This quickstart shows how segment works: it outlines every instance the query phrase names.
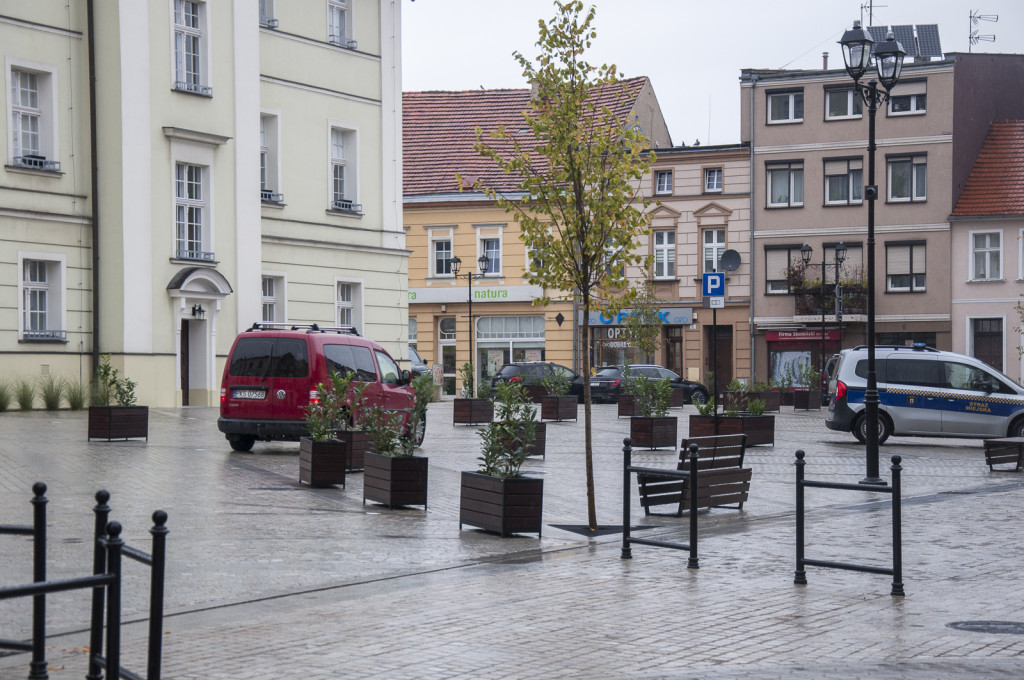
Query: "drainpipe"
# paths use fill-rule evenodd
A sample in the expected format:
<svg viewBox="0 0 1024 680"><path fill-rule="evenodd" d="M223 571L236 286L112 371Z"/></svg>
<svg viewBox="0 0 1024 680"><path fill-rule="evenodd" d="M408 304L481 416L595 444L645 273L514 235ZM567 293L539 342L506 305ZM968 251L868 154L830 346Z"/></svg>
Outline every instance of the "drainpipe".
<svg viewBox="0 0 1024 680"><path fill-rule="evenodd" d="M756 254L754 249L755 213L755 185L754 181L755 171L755 151L754 137L755 131L754 118L754 90L759 79L757 75L752 73L749 101L749 137L750 141L749 202L750 263L749 292L749 325L751 360L751 383L755 382L756 364L755 330L754 326L755 308L755 266Z"/></svg>
<svg viewBox="0 0 1024 680"><path fill-rule="evenodd" d="M92 375L95 375L100 362L100 283L99 268L100 264L99 247L99 216L97 120L96 113L97 107L94 27L94 0L87 0L88 56L89 83L90 139L91 214L92 232L92 323L93 327L92 350Z"/></svg>

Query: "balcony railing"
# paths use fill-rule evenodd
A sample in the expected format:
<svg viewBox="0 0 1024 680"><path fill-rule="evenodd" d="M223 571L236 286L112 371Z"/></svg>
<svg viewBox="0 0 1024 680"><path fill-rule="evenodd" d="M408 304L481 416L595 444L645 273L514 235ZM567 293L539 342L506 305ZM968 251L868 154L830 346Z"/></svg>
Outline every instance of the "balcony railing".
<svg viewBox="0 0 1024 680"><path fill-rule="evenodd" d="M259 22L261 27L272 28L278 28L279 22L276 18L263 15L260 15Z"/></svg>
<svg viewBox="0 0 1024 680"><path fill-rule="evenodd" d="M176 252L176 256L178 259L200 261L213 262L215 253L211 252L178 248Z"/></svg>
<svg viewBox="0 0 1024 680"><path fill-rule="evenodd" d="M60 171L60 162L46 159L45 157L36 155L28 155L24 156L16 156L12 159L15 166L32 169L39 170L58 172Z"/></svg>
<svg viewBox="0 0 1024 680"><path fill-rule="evenodd" d="M362 208L361 204L357 204L349 200L336 200L332 202L331 208L334 210L338 210L347 212L360 213L362 212Z"/></svg>
<svg viewBox="0 0 1024 680"><path fill-rule="evenodd" d="M357 45L357 41L354 39L339 35L329 35L329 41L331 44L350 49L356 49Z"/></svg>
<svg viewBox="0 0 1024 680"><path fill-rule="evenodd" d="M794 292L795 310L794 316L821 316L823 311L827 315L835 315L835 284L825 284L823 297L821 288L798 289ZM867 292L866 287L855 287L843 286L841 290L842 310L844 316L867 314Z"/></svg>
<svg viewBox="0 0 1024 680"><path fill-rule="evenodd" d="M46 330L24 330L22 334L23 340L30 341L66 341L67 335L66 330L56 330L48 329Z"/></svg>
<svg viewBox="0 0 1024 680"><path fill-rule="evenodd" d="M261 192L261 202L278 204L283 203L283 193L277 193L270 190L263 189Z"/></svg>
<svg viewBox="0 0 1024 680"><path fill-rule="evenodd" d="M212 87L195 83L191 83L184 81L175 81L175 90L199 95L208 97L212 97Z"/></svg>

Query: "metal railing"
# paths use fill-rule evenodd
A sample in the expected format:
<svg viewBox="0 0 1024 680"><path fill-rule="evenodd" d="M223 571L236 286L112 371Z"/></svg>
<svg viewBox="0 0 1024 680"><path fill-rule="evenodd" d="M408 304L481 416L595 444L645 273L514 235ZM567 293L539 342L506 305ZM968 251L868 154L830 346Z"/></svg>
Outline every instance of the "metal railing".
<svg viewBox="0 0 1024 680"><path fill-rule="evenodd" d="M362 206L349 200L334 200L331 205L332 210L337 210L356 213L362 213Z"/></svg>
<svg viewBox="0 0 1024 680"><path fill-rule="evenodd" d="M214 261L214 253L206 251L177 248L176 255L177 259L204 261L210 262Z"/></svg>
<svg viewBox="0 0 1024 680"><path fill-rule="evenodd" d="M283 193L279 193L264 189L261 192L261 201L269 203L283 203Z"/></svg>
<svg viewBox="0 0 1024 680"><path fill-rule="evenodd" d="M43 156L33 155L26 155L24 156L15 156L13 159L13 165L19 167L37 170L56 172L60 172L61 166L59 161L49 160Z"/></svg>
<svg viewBox="0 0 1024 680"><path fill-rule="evenodd" d="M66 341L67 337L67 332L63 330L45 329L47 330L24 330L22 333L22 340L43 341Z"/></svg>
<svg viewBox="0 0 1024 680"><path fill-rule="evenodd" d="M279 24L278 19L268 16L260 15L259 19L259 23L261 27L272 28L277 28Z"/></svg>
<svg viewBox="0 0 1024 680"><path fill-rule="evenodd" d="M208 97L212 97L212 87L196 83L192 83L184 81L175 81L175 90L199 95Z"/></svg>
<svg viewBox="0 0 1024 680"><path fill-rule="evenodd" d="M358 44L356 40L345 36L333 34L329 36L329 42L334 45L350 49L355 49Z"/></svg>

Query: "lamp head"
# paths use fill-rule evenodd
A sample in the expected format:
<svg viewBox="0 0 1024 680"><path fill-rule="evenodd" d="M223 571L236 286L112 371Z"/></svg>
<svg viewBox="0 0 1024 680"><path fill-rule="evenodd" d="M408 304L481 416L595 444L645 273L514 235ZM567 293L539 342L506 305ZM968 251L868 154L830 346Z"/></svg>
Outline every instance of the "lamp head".
<svg viewBox="0 0 1024 680"><path fill-rule="evenodd" d="M807 265L810 261L813 250L809 244L805 243L800 250L802 261Z"/></svg>
<svg viewBox="0 0 1024 680"><path fill-rule="evenodd" d="M478 266L480 274L484 274L488 272L490 262L490 258L486 254L482 254L478 259Z"/></svg>
<svg viewBox="0 0 1024 680"><path fill-rule="evenodd" d="M841 264L845 261L846 254L847 248L843 242L838 243L834 250L834 255L836 263Z"/></svg>
<svg viewBox="0 0 1024 680"><path fill-rule="evenodd" d="M885 40L876 47L874 52L877 72L880 81L887 92L891 92L899 79L903 63L906 53L902 46L894 37L893 31L889 31Z"/></svg>
<svg viewBox="0 0 1024 680"><path fill-rule="evenodd" d="M448 261L452 274L457 276L461 268L461 259L457 256L449 259Z"/></svg>
<svg viewBox="0 0 1024 680"><path fill-rule="evenodd" d="M855 21L852 29L847 30L839 42L841 46L846 69L848 73L855 82L859 81L870 65L872 52L871 48L874 41L868 31L862 27L860 21Z"/></svg>

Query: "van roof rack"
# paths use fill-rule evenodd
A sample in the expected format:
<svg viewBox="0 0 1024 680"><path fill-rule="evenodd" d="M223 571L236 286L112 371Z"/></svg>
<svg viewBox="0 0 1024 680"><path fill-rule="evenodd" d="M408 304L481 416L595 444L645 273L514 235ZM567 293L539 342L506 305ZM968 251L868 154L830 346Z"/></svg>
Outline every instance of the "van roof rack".
<svg viewBox="0 0 1024 680"><path fill-rule="evenodd" d="M876 345L874 349L898 350L919 351L936 352L940 352L940 350L922 343L915 343L912 345ZM868 350L868 345L859 345L852 348L854 350Z"/></svg>
<svg viewBox="0 0 1024 680"><path fill-rule="evenodd" d="M359 336L357 329L353 326L322 327L315 323L307 324L267 323L269 322L254 322L247 331L270 330L289 330L294 331L305 330L308 332L331 332Z"/></svg>

